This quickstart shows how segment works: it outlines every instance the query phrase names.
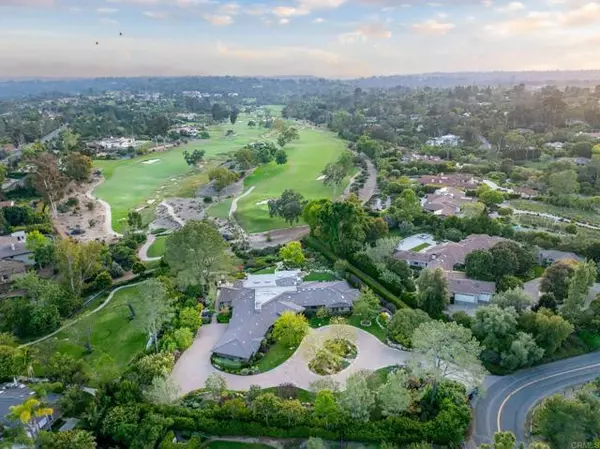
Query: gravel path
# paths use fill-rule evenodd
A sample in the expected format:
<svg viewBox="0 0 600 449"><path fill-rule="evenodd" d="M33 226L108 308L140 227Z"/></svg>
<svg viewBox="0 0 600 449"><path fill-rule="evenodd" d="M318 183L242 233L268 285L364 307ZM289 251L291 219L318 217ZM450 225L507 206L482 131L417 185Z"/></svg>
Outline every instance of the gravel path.
<svg viewBox="0 0 600 449"><path fill-rule="evenodd" d="M159 260L162 258L160 257L148 257L148 253L147 255L149 249L156 239L156 236L153 234L147 234L147 239L145 243L143 244L138 253L138 256L142 261L146 262Z"/></svg>
<svg viewBox="0 0 600 449"><path fill-rule="evenodd" d="M104 227L106 234L116 237L122 237L123 235L114 231L112 227L112 215L111 206L105 201L101 199L94 196L92 192L96 186L95 186L85 193L85 196L91 200L96 200L104 207L105 211L105 216Z"/></svg>
<svg viewBox="0 0 600 449"><path fill-rule="evenodd" d="M31 346L46 340L54 336L64 330L70 327L82 319L94 314L98 312L104 308L110 303L113 298L115 293L123 289L132 287L140 284L140 282L129 284L124 286L118 287L111 291L111 292L105 301L95 309L67 323L52 333L33 341L21 345L21 347Z"/></svg>
<svg viewBox="0 0 600 449"><path fill-rule="evenodd" d="M213 373L220 373L226 380L229 388L235 390L246 390L252 385L257 385L264 388L276 386L285 382L290 382L303 389L309 389L311 383L324 377L309 371L305 348L310 345L311 338L305 338L299 348L286 362L267 372L249 376L242 376L225 373L215 370L210 361L211 349L225 332L228 325L214 322L201 327L192 347L185 351L174 367L172 376L179 386L183 395L190 392L203 387L207 377ZM350 331L356 333L354 341L358 349L358 354L356 358L346 369L330 377L343 387L349 375L361 370L374 370L392 365L405 364L412 357L411 353L392 348L384 344L370 333L358 328L348 326ZM311 329L310 333L325 335L331 331L332 326L327 326L317 329Z"/></svg>
<svg viewBox="0 0 600 449"><path fill-rule="evenodd" d="M237 205L239 200L250 194L255 188L255 186L252 186L245 192L241 195L235 198L232 202L229 213L229 218L232 218L237 209Z"/></svg>

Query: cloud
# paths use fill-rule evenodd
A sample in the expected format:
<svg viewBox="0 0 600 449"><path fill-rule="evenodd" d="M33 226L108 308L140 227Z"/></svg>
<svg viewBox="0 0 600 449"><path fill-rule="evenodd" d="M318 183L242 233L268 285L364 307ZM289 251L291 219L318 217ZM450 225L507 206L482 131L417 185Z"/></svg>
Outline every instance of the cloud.
<svg viewBox="0 0 600 449"><path fill-rule="evenodd" d="M55 0L0 0L0 7L7 6L15 7L19 6L28 7L34 7L53 6L56 4Z"/></svg>
<svg viewBox="0 0 600 449"><path fill-rule="evenodd" d="M338 35L338 42L345 44L350 44L360 42L364 42L368 40L373 40L390 39L392 36L392 32L386 28L384 24L380 22L369 22L371 23L360 24L354 31L343 33Z"/></svg>
<svg viewBox="0 0 600 449"><path fill-rule="evenodd" d="M279 24L284 25L288 24L290 23L290 19L286 18L282 18L279 20Z"/></svg>
<svg viewBox="0 0 600 449"><path fill-rule="evenodd" d="M321 24L327 21L324 18L318 17L314 19L313 18L312 23L319 24Z"/></svg>
<svg viewBox="0 0 600 449"><path fill-rule="evenodd" d="M493 6L493 1L491 0L481 0L481 3L483 6L488 8Z"/></svg>
<svg viewBox="0 0 600 449"><path fill-rule="evenodd" d="M163 11L144 11L142 14L147 17L152 19L159 20L165 20L170 18L172 16L168 13Z"/></svg>
<svg viewBox="0 0 600 449"><path fill-rule="evenodd" d="M559 22L566 26L578 27L579 26L584 26L600 21L600 3L595 2L591 2L580 7L569 11L563 14L559 18Z"/></svg>
<svg viewBox="0 0 600 449"><path fill-rule="evenodd" d="M113 14L119 11L117 8L97 8L96 11L99 14Z"/></svg>
<svg viewBox="0 0 600 449"><path fill-rule="evenodd" d="M98 19L100 23L106 25L118 25L119 23L117 20L105 17L102 17Z"/></svg>
<svg viewBox="0 0 600 449"><path fill-rule="evenodd" d="M309 15L313 10L326 9L333 9L337 8L346 2L346 0L297 0L296 6L278 6L272 9L272 13L280 17L287 17Z"/></svg>
<svg viewBox="0 0 600 449"><path fill-rule="evenodd" d="M516 1L514 1L509 3L502 7L496 8L496 11L503 13L515 12L523 10L526 8L524 4L520 2Z"/></svg>
<svg viewBox="0 0 600 449"><path fill-rule="evenodd" d="M220 6L217 10L218 14L225 15L235 15L239 12L241 8L239 4L235 3L228 3Z"/></svg>
<svg viewBox="0 0 600 449"><path fill-rule="evenodd" d="M311 14L309 9L299 8L287 6L279 6L274 8L272 12L276 15L280 17L288 17Z"/></svg>
<svg viewBox="0 0 600 449"><path fill-rule="evenodd" d="M225 26L230 25L234 22L233 18L229 15L215 15L207 14L203 16L204 19L213 25L218 26Z"/></svg>
<svg viewBox="0 0 600 449"><path fill-rule="evenodd" d="M257 5L252 5L243 9L242 12L245 14L253 16L261 16L267 14L269 10L268 10L266 6L262 4L255 4Z"/></svg>
<svg viewBox="0 0 600 449"><path fill-rule="evenodd" d="M446 34L456 27L453 23L449 23L440 22L435 19L430 19L422 22L413 24L411 28L416 32L420 34L438 36Z"/></svg>

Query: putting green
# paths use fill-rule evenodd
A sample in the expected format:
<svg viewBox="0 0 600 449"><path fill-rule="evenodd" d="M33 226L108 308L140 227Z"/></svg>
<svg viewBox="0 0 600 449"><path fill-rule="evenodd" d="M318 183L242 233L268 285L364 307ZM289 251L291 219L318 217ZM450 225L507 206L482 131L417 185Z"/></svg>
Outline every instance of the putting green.
<svg viewBox="0 0 600 449"><path fill-rule="evenodd" d="M285 147L288 157L288 162L283 165L277 165L273 163L257 168L244 182L245 189L255 186L251 193L240 200L235 214L236 218L247 232L260 232L289 227L283 220L269 217L266 201L280 196L285 189L292 189L302 194L306 199L331 198L335 195L333 187L325 186L322 180L318 180L325 165L336 160L346 147L346 143L328 131L307 128L300 130L300 140L294 142ZM346 182L335 191L336 196L342 195Z"/></svg>
<svg viewBox="0 0 600 449"><path fill-rule="evenodd" d="M253 140L257 140L269 132L262 128L249 128L246 123L253 117L241 113L235 125L226 124L215 126L210 129L211 138L207 140L197 140L172 150L154 153L133 159L106 161L94 161L94 166L101 169L106 181L94 190L93 194L111 204L113 229L118 232L125 230L127 213L131 210L150 204L157 205L175 186L185 185L186 179L198 175L199 171L188 166L183 157L184 150L205 149L205 159L221 159L226 154L236 150ZM232 128L236 134L231 137L225 137L225 132Z"/></svg>

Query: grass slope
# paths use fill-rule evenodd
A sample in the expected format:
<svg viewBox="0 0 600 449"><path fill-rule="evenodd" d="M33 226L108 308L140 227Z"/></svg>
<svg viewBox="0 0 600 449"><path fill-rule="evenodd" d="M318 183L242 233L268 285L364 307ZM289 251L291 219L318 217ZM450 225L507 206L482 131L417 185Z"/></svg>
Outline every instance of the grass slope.
<svg viewBox="0 0 600 449"><path fill-rule="evenodd" d="M112 225L115 230L122 231L125 227L125 221L128 211L146 204L148 200L154 199L156 203L164 197L175 194L193 196L196 188L209 180L204 173L191 168L186 163L183 156L184 150L204 149L206 159L221 159L226 154L236 150L253 140L257 140L265 133L265 129L250 128L246 125L250 117L246 115L241 115L235 125L226 124L215 126L210 129L211 138L207 140L198 140L169 151L149 154L141 157L126 160L94 161L94 166L102 170L106 181L94 190L94 195L108 202L112 208ZM237 135L225 138L225 132L232 128ZM142 162L159 158L159 162L146 165Z"/></svg>
<svg viewBox="0 0 600 449"><path fill-rule="evenodd" d="M113 376L123 371L135 356L144 350L147 340L147 335L134 321L130 321L127 303L131 303L134 308L142 299L137 294L139 290L138 285L119 290L108 305L96 314L85 317L71 327L44 341L35 346L41 353L50 355L56 352L66 353L76 358L84 358L95 384L104 376ZM91 328L91 341L94 351L90 354L86 354L83 346L74 342L74 333L79 332L83 335L87 335L87 328ZM39 368L43 373L43 367Z"/></svg>
<svg viewBox="0 0 600 449"><path fill-rule="evenodd" d="M273 163L257 168L252 174L245 179L245 189L255 186L253 192L238 202L238 208L235 215L242 226L248 233L261 232L288 227L283 220L269 217L267 204L257 205L257 203L280 196L285 189L292 189L304 195L306 199L332 198L334 193L333 188L324 185L322 181L317 181L325 165L336 160L346 146L345 142L326 131L310 129L300 129L300 140L287 145L288 162L283 165L277 165ZM339 196L342 192L342 187L335 193Z"/></svg>
<svg viewBox="0 0 600 449"><path fill-rule="evenodd" d="M148 257L161 257L164 255L165 251L167 236L158 236L151 246L148 249L148 254L147 252Z"/></svg>

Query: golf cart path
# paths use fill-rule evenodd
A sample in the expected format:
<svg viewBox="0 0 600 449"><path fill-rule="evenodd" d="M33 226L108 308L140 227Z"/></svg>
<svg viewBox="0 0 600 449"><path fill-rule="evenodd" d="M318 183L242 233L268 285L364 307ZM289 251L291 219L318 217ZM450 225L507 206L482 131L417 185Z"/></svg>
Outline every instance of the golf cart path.
<svg viewBox="0 0 600 449"><path fill-rule="evenodd" d="M49 334L36 340L26 343L19 347L26 347L31 346L44 341L52 337L75 324L81 320L98 312L104 308L110 303L113 298L115 293L123 289L128 288L139 285L141 282L134 283L118 287L111 291L109 295L106 300L95 309L71 321L60 327L60 328Z"/></svg>
<svg viewBox="0 0 600 449"><path fill-rule="evenodd" d="M98 201L102 205L105 210L105 216L104 227L106 234L119 238L123 236L123 235L113 230L112 225L112 215L111 206L105 201L93 195L93 190L98 186L96 185L86 192L85 195L88 198L93 201Z"/></svg>
<svg viewBox="0 0 600 449"><path fill-rule="evenodd" d="M138 252L138 256L141 261L147 262L159 260L162 258L160 257L148 257L148 251L151 246L156 240L156 236L152 233L147 234L147 239Z"/></svg>
<svg viewBox="0 0 600 449"><path fill-rule="evenodd" d="M232 218L237 209L237 205L239 200L250 194L255 188L255 186L252 186L245 192L239 196L235 198L232 202L229 213L229 218Z"/></svg>
<svg viewBox="0 0 600 449"><path fill-rule="evenodd" d="M204 387L206 379L212 374L217 373L223 376L227 382L228 388L235 390L246 390L252 385L258 385L263 388L277 386L284 382L290 382L303 389L309 389L311 383L324 377L316 374L309 370L308 365L307 349L310 349L312 338L305 337L300 346L288 360L269 371L255 375L243 376L231 374L219 371L211 365L211 350L227 329L228 325L213 322L201 327L193 344L189 349L185 351L177 362L171 375L174 380L180 387L182 395ZM341 388L345 386L346 379L352 374L365 369L374 370L392 365L405 365L413 356L410 352L398 350L386 345L371 334L361 329L347 325L354 334L353 340L357 347L358 354L355 360L345 369L338 373L328 377L340 383ZM316 338L326 336L336 326L326 326L308 331Z"/></svg>

